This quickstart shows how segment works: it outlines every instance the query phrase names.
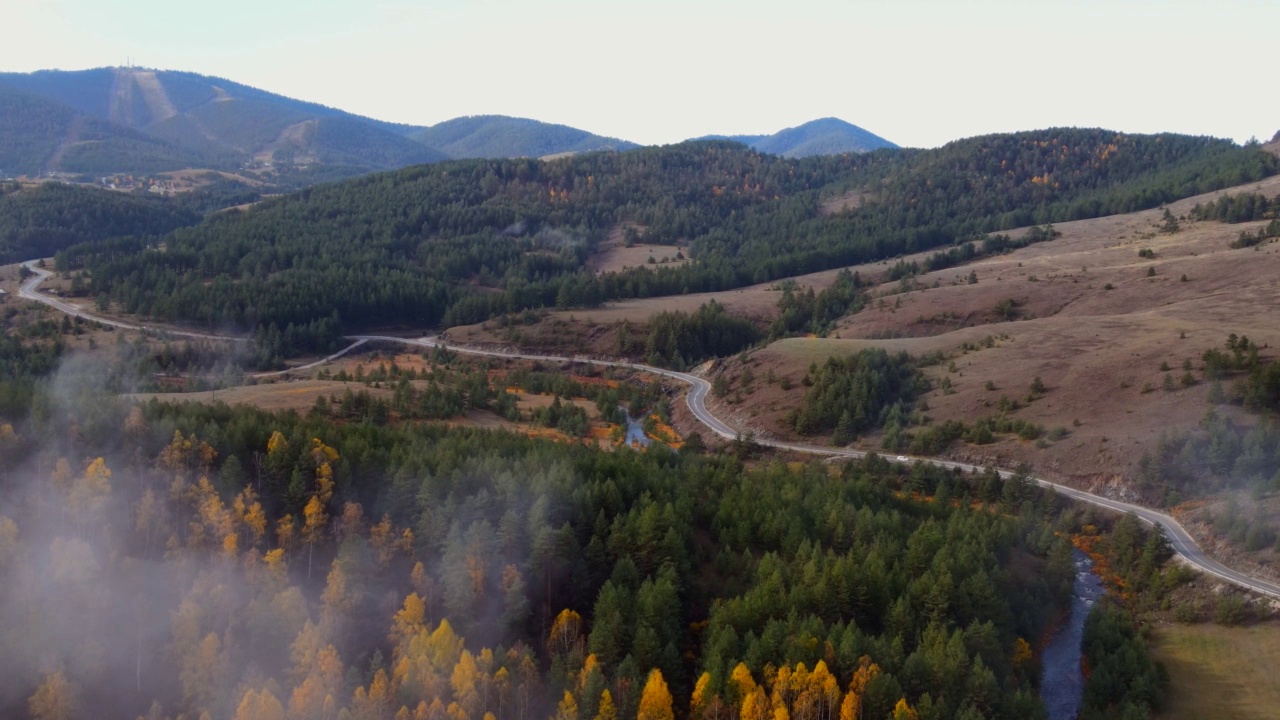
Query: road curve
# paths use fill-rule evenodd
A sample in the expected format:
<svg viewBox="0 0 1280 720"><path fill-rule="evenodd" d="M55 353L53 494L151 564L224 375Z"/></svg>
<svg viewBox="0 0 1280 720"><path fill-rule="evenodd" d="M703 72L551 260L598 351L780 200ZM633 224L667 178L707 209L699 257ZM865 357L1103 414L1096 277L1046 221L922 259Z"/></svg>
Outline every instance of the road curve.
<svg viewBox="0 0 1280 720"><path fill-rule="evenodd" d="M430 348L442 347L455 352L481 356L561 363L575 362L634 370L662 376L687 384L686 403L694 417L719 436L731 440L739 437L739 431L713 415L706 407L705 400L711 389L711 383L696 375L629 362L582 356L558 356L451 346L433 336L415 338L375 335L347 336L354 343L325 358L302 366L284 370L258 374L253 377L278 376L315 367L342 356L370 342L383 342ZM1228 568L1207 555L1178 521L1166 513L1098 495L1038 478L1030 478L1037 484L1076 500L1117 512L1132 513L1145 522L1163 530L1177 556L1186 564L1238 586L1280 600L1280 586ZM35 261L29 261L24 265L36 274L20 287L20 297L42 303L70 315L124 329L149 331L149 328L94 316L71 304L38 292L39 285L52 274L37 266ZM856 459L865 457L867 453L854 449L827 447L757 438L755 442L762 446L808 454ZM971 473L981 471L982 467L964 463L926 457L884 456L891 462L923 462ZM170 335L193 338L241 341L245 338L182 331L163 330ZM998 470L1002 478L1011 478L1016 474L1006 470Z"/></svg>

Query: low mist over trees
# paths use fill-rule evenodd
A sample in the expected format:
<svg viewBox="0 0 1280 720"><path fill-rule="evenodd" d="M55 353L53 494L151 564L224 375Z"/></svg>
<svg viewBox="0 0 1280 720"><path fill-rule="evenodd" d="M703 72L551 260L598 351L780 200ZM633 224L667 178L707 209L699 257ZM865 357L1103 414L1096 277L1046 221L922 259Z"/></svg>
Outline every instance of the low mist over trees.
<svg viewBox="0 0 1280 720"><path fill-rule="evenodd" d="M0 711L11 716L176 717L524 718L719 718L746 713L883 718L909 710L926 719L967 715L1009 719L1038 716L1038 666L1021 648L1044 633L1070 585L1072 566L1053 560L1070 548L1052 532L1059 501L1029 486L999 484L984 504L918 501L896 491L900 472L873 458L837 469L825 464L745 466L732 455L676 454L662 448L613 452L510 434L416 423L386 423L218 406L117 403L103 396L102 365L74 364L37 386L43 412L7 409L0 444L8 461L0 469L0 661ZM909 481L916 492L955 494L966 481L942 469L919 467ZM46 374L34 356L13 351L32 376ZM520 382L556 384L555 379L530 374Z"/></svg>

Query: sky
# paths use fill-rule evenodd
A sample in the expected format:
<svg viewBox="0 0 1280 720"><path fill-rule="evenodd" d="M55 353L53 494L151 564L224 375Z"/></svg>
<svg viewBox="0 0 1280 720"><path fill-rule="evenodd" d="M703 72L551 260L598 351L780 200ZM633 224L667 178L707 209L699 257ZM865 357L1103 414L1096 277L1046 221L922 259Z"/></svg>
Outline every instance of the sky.
<svg viewBox="0 0 1280 720"><path fill-rule="evenodd" d="M221 0L5 0L0 35L0 70L75 69L121 65L199 72L383 120L427 126L459 115L504 114L560 123L645 144L664 144L707 134L764 134L822 117L837 116L901 145L928 148L973 135L1059 126L1102 127L1129 132L1174 132L1266 141L1280 128L1280 95L1274 82L1274 32L1280 25L1280 3L1275 0L964 1L710 0Z"/></svg>

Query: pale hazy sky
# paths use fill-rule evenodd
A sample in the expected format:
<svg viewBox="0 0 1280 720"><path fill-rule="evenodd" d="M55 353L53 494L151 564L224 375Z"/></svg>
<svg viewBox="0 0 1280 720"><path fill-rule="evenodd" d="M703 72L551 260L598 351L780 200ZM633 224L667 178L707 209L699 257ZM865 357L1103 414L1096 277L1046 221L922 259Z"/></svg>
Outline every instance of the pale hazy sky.
<svg viewBox="0 0 1280 720"><path fill-rule="evenodd" d="M1280 94L1275 77L1280 0L1066 1L877 2L714 0L541 0L0 0L0 70L73 69L125 64L200 72L385 120L427 125L461 115L494 113L536 118L653 145L705 134L768 133L818 117L837 116L903 145L929 147L976 134L1057 126L1099 126L1132 132L1170 131L1266 141L1280 126Z"/></svg>

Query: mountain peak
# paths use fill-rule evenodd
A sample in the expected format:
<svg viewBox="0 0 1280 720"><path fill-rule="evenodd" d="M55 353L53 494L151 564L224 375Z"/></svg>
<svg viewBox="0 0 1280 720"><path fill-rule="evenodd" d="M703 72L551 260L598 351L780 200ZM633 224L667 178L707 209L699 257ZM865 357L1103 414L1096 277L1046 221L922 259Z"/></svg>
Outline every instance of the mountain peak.
<svg viewBox="0 0 1280 720"><path fill-rule="evenodd" d="M870 151L883 148L897 148L895 144L858 126L836 117L824 117L807 122L795 127L787 128L751 144L757 150L790 157L800 157Z"/></svg>
<svg viewBox="0 0 1280 720"><path fill-rule="evenodd" d="M615 138L602 137L573 127L530 119L501 115L470 115L447 120L422 130L411 137L456 158L479 157L541 157L554 154L585 152L596 150L623 150L639 147L635 144Z"/></svg>

